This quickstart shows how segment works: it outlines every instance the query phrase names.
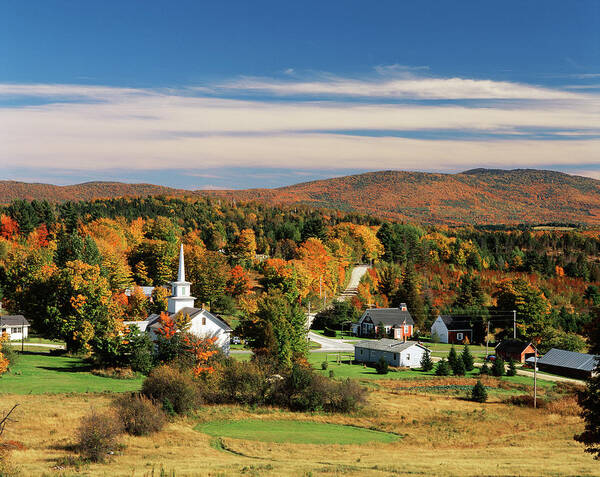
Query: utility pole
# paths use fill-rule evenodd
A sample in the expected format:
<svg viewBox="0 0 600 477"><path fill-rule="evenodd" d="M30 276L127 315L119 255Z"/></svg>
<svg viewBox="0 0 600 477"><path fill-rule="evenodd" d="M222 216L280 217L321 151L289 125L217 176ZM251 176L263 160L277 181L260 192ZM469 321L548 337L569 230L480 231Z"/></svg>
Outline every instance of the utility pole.
<svg viewBox="0 0 600 477"><path fill-rule="evenodd" d="M22 321L21 334L21 353L25 352L24 351L24 336L25 324L24 317Z"/></svg>
<svg viewBox="0 0 600 477"><path fill-rule="evenodd" d="M516 341L516 310L513 310L513 337Z"/></svg>
<svg viewBox="0 0 600 477"><path fill-rule="evenodd" d="M537 350L534 346L534 353L535 351L534 358L534 408L537 408L537 353L538 355Z"/></svg>
<svg viewBox="0 0 600 477"><path fill-rule="evenodd" d="M488 356L489 336L489 320L488 318L487 324L486 341L486 360Z"/></svg>

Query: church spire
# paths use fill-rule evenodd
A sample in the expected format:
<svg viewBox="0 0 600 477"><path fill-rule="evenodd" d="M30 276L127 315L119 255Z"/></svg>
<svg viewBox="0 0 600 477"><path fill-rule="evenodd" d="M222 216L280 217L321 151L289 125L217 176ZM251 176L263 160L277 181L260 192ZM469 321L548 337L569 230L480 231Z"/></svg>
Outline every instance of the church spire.
<svg viewBox="0 0 600 477"><path fill-rule="evenodd" d="M184 255L183 242L180 247L179 264L177 281L180 282L185 282L185 270L184 259Z"/></svg>

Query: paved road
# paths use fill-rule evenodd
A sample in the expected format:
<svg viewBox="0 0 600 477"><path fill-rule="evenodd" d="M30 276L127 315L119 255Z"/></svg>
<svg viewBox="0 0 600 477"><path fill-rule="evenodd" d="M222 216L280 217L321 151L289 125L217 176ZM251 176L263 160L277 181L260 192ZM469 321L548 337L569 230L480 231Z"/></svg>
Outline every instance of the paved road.
<svg viewBox="0 0 600 477"><path fill-rule="evenodd" d="M354 347L352 344L344 342L343 340L339 339L325 337L316 333L309 331L308 335L310 340L315 342L321 345L321 348L313 351L334 352L354 352Z"/></svg>
<svg viewBox="0 0 600 477"><path fill-rule="evenodd" d="M57 349L64 349L65 347L64 345L52 344L36 343L32 343L26 342L25 341L24 346L29 347L39 347ZM12 341L14 342L9 342L13 348L17 349L18 347L20 350L21 342L19 341Z"/></svg>

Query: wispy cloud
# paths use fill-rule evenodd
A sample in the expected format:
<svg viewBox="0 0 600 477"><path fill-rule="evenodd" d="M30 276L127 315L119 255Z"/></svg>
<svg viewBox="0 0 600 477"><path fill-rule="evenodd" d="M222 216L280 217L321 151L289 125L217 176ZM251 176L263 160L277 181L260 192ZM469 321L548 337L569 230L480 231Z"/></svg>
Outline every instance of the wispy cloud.
<svg viewBox="0 0 600 477"><path fill-rule="evenodd" d="M356 80L321 76L313 81L281 81L246 78L200 88L147 89L76 85L0 84L0 98L8 99L24 97L39 98L41 103L0 106L0 164L19 163L24 167L60 170L87 170L91 173L121 168L152 170L172 169L193 170L198 178L220 179L207 170L225 167L248 167L331 170L396 168L438 170L453 170L478 166L506 167L519 166L540 167L554 164L595 165L600 147L600 96L497 81L454 78L417 78L410 70L401 77L380 77ZM267 98L239 99L234 94L253 90L265 93ZM386 99L442 99L446 101L404 102L390 101ZM428 138L409 137L413 131L428 131ZM468 133L475 131L485 136L477 140L468 140ZM535 139L540 132L554 138L550 141ZM333 95L335 100L318 101L319 95ZM355 95L371 99L359 102L347 99ZM388 70L381 70L380 76L389 75ZM435 138L436 130L445 132Z"/></svg>

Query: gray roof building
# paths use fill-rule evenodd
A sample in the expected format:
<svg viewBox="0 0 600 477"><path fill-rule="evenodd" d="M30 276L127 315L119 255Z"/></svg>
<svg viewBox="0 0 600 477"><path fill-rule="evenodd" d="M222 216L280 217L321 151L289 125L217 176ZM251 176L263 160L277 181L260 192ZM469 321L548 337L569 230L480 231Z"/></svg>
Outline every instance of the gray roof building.
<svg viewBox="0 0 600 477"><path fill-rule="evenodd" d="M564 375L581 378L586 378L590 376L598 364L599 356L598 356L553 348L537 361L539 369Z"/></svg>
<svg viewBox="0 0 600 477"><path fill-rule="evenodd" d="M0 326L30 326L30 324L27 320L23 315L5 315L0 317Z"/></svg>
<svg viewBox="0 0 600 477"><path fill-rule="evenodd" d="M373 324L378 325L382 323L386 326L414 325L414 321L410 313L404 308L370 308L366 310L361 318L360 322L369 319Z"/></svg>
<svg viewBox="0 0 600 477"><path fill-rule="evenodd" d="M382 351L399 352L416 345L428 351L429 349L415 341L402 341L391 339L384 338L379 340L367 340L358 342L354 344L355 348L362 348L366 349Z"/></svg>

